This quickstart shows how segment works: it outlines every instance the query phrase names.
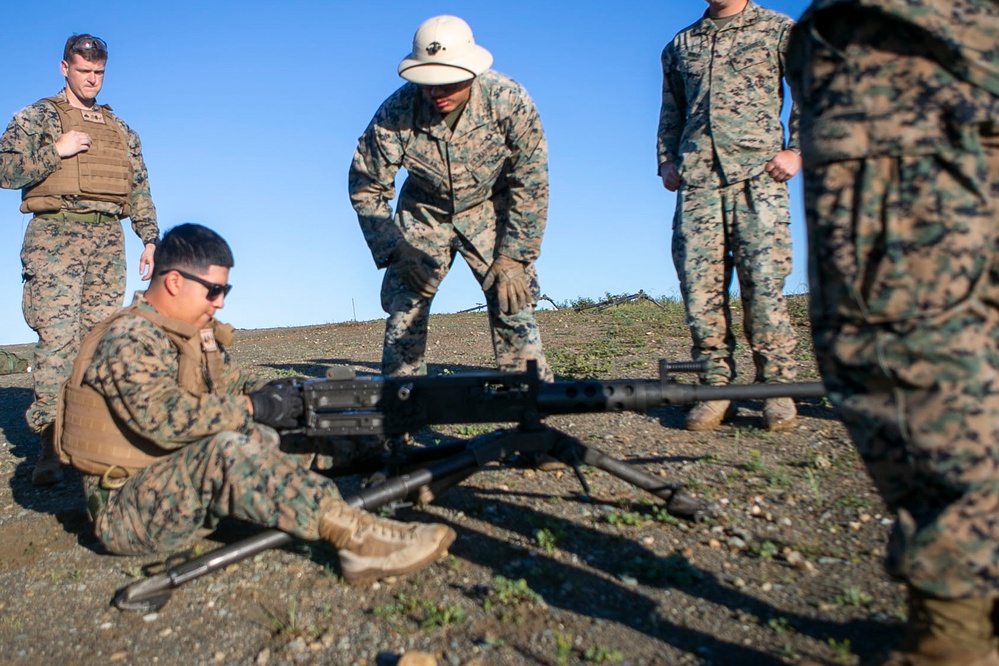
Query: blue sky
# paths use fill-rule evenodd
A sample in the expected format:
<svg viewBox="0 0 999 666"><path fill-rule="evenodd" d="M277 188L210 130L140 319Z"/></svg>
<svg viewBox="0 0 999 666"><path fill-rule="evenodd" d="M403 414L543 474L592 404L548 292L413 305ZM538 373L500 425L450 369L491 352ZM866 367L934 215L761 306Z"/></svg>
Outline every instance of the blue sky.
<svg viewBox="0 0 999 666"><path fill-rule="evenodd" d="M548 223L538 267L542 291L558 303L576 298L638 292L677 297L679 291L668 249L674 199L655 174L655 137L661 86L659 55L666 42L707 8L701 0L606 2L471 1L461 2L175 1L81 3L58 0L42 4L11 3L4 8L5 39L0 40L0 62L6 63L0 93L0 112L4 125L18 109L63 87L58 65L66 36L88 31L108 41L110 55L101 102L110 104L141 137L161 230L189 221L217 229L232 245L237 261L229 279L235 286L218 317L244 329L380 319L380 272L375 269L346 194L347 172L356 141L380 103L403 82L395 72L420 22L436 14L456 14L469 22L479 43L494 53L494 67L524 84L536 103L549 141L551 198ZM0 245L0 345L35 341L21 316L20 245L28 218L18 212L19 192L0 189L0 220L6 241ZM480 289L459 257L434 302L434 312L453 312L484 303ZM789 293L807 290L800 175L790 182L795 267L786 285ZM136 270L141 244L126 226L129 279L127 300L142 286ZM762 4L797 18L808 3L804 0L773 0Z"/></svg>

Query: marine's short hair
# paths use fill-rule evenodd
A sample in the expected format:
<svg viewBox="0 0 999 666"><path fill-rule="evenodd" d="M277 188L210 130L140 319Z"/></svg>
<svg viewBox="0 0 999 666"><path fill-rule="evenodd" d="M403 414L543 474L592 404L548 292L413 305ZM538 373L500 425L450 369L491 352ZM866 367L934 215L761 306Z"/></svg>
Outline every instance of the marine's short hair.
<svg viewBox="0 0 999 666"><path fill-rule="evenodd" d="M230 246L220 235L208 228L198 224L186 223L171 228L157 244L154 254L154 266L158 274L166 270L180 269L200 273L207 271L212 265L230 268L234 267L234 260Z"/></svg>
<svg viewBox="0 0 999 666"><path fill-rule="evenodd" d="M67 39L64 49L63 60L67 62L71 60L73 54L79 55L88 61L93 62L107 61L108 57L107 44L101 39L89 34L85 34L73 35Z"/></svg>

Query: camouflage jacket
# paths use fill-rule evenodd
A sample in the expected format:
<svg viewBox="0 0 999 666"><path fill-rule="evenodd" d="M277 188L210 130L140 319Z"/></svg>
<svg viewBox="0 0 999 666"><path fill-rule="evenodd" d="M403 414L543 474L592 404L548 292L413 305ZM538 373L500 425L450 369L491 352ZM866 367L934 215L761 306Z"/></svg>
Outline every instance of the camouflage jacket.
<svg viewBox="0 0 999 666"><path fill-rule="evenodd" d="M817 0L803 13L798 27L793 30L789 52L789 81L808 87L809 103L802 113L803 136L807 139L802 151L807 166L843 159L856 159L875 155L932 154L949 150L955 141L979 140L965 133L997 134L999 127L999 0ZM912 43L924 43L927 57L935 57L938 67L915 82L886 81L858 75L847 81L842 75L826 80L811 80L824 74L800 69L814 43L810 28L819 11L838 7L857 13L857 9L879 13L898 21L898 30L913 28Z"/></svg>
<svg viewBox="0 0 999 666"><path fill-rule="evenodd" d="M240 371L224 351L223 374L212 392L199 397L181 388L178 382L178 351L165 332L143 317L133 315L120 318L111 324L96 347L93 361L83 374L83 382L93 387L105 397L111 411L122 424L165 449L176 449L224 431L249 432L253 423L243 395L262 383L256 377ZM145 299L142 292L137 292L132 303L156 311Z"/></svg>
<svg viewBox="0 0 999 666"><path fill-rule="evenodd" d="M785 146L785 132L780 116L784 101L783 79L788 38L793 22L789 17L758 6L750 0L745 9L720 30L706 12L701 19L678 33L662 52L663 85L657 149L658 165L675 159L684 184L698 186L738 182L762 173L767 162L783 148L798 148L798 116L796 106L791 109L789 139Z"/></svg>
<svg viewBox="0 0 999 666"><path fill-rule="evenodd" d="M425 101L418 86L407 82L382 104L357 144L349 175L349 195L377 267L387 267L393 250L400 242L412 240L406 231L416 225L451 224L472 243L485 261L492 261L495 252L526 263L538 258L547 214L548 190L547 147L541 123L532 101L521 85L492 69L474 79L470 99L452 132L434 107ZM394 220L390 202L395 196L395 176L401 167L407 171Z"/></svg>
<svg viewBox="0 0 999 666"><path fill-rule="evenodd" d="M0 187L8 189L22 189L36 184L59 168L61 159L57 154L54 144L62 133L62 127L58 112L52 104L40 100L16 113L0 138ZM139 136L119 118L110 112L110 107L104 106L103 110L123 128L128 138L128 158L131 170L130 215L133 231L145 242L155 241L159 234L155 210L149 190L147 170L143 160ZM82 199L67 202L66 210L78 212L100 212L120 216L122 212L121 205L105 201L90 201ZM55 97L65 100L67 95L63 89Z"/></svg>

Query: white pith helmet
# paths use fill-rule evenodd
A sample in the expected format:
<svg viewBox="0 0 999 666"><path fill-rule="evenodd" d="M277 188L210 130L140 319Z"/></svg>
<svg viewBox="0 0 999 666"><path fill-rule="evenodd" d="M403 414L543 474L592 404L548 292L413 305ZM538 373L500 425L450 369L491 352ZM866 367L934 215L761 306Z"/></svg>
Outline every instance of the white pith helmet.
<svg viewBox="0 0 999 666"><path fill-rule="evenodd" d="M412 53L399 63L398 75L411 82L422 85L445 85L468 80L488 70L494 59L488 50L475 44L472 30L464 20L454 16L442 15L428 19L421 24L414 35Z"/></svg>

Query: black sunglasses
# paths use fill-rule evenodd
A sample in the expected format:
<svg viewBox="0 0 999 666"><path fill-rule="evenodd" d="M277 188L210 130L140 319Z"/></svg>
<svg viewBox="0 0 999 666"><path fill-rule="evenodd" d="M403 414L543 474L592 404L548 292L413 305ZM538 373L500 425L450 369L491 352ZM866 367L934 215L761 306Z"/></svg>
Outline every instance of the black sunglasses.
<svg viewBox="0 0 999 666"><path fill-rule="evenodd" d="M221 284L213 283L179 269L173 268L159 271L157 275L163 275L171 271L175 271L183 277L194 281L207 288L206 298L210 301L216 300L220 295L224 297L228 295L232 288L232 284Z"/></svg>
<svg viewBox="0 0 999 666"><path fill-rule="evenodd" d="M80 36L71 44L70 51L82 51L95 50L101 52L107 52L107 45L103 40L97 37L89 36Z"/></svg>

